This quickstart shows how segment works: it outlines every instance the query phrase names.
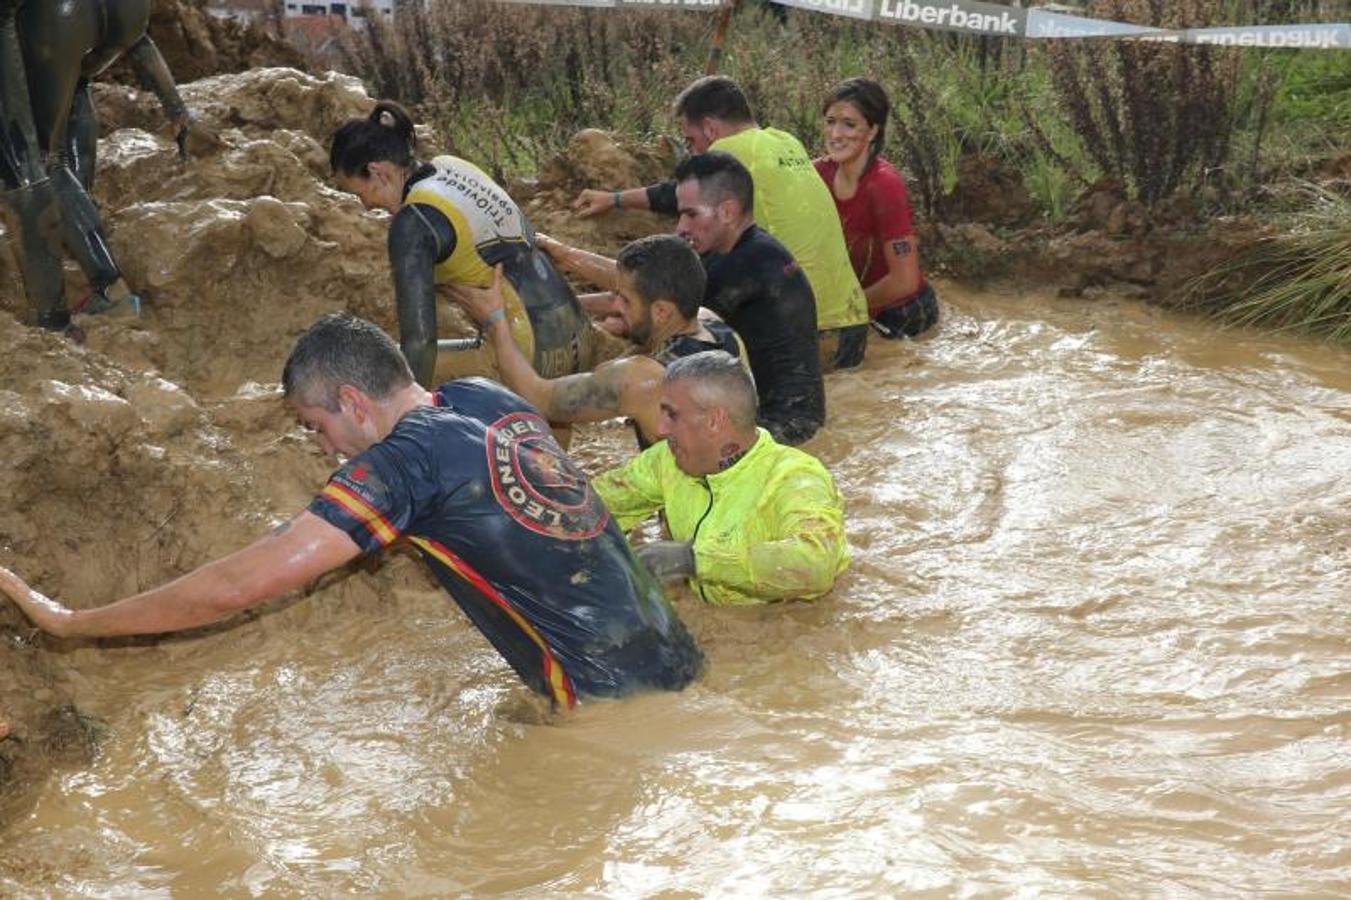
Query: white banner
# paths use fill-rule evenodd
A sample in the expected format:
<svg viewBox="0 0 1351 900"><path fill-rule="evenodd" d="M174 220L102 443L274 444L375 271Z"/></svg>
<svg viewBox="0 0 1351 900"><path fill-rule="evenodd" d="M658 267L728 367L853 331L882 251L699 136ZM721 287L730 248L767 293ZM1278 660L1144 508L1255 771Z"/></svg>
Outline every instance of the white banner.
<svg viewBox="0 0 1351 900"><path fill-rule="evenodd" d="M1043 11L1035 8L1028 11L1025 36L1034 39L1122 37L1166 34L1161 29Z"/></svg>
<svg viewBox="0 0 1351 900"><path fill-rule="evenodd" d="M874 18L874 0L773 0L779 5L792 7L867 20Z"/></svg>
<svg viewBox="0 0 1351 900"><path fill-rule="evenodd" d="M1351 49L1351 23L1223 27L1170 30L1017 7L1002 6L977 0L771 0L779 5L864 20L873 20L934 30L1035 39L1127 39L1220 46L1306 49ZM712 9L722 7L724 0L502 0L502 2L595 7Z"/></svg>

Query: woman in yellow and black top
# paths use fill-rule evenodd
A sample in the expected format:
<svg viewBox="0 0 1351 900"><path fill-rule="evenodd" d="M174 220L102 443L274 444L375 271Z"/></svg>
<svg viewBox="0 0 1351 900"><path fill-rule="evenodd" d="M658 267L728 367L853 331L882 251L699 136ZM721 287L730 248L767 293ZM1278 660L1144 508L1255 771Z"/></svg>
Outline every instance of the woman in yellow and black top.
<svg viewBox="0 0 1351 900"><path fill-rule="evenodd" d="M500 186L472 163L446 154L421 163L414 155L414 124L404 108L390 101L380 101L367 118L349 120L335 132L329 158L338 188L355 194L368 209L385 209L394 215L387 242L397 305L400 345L419 383L429 388L434 384L437 355L437 287L454 284L485 287L492 282L494 267L501 263L508 283L506 313L514 339L542 377L556 377L588 369L592 353L591 325L571 289L544 254L536 249L534 233L519 207Z"/></svg>

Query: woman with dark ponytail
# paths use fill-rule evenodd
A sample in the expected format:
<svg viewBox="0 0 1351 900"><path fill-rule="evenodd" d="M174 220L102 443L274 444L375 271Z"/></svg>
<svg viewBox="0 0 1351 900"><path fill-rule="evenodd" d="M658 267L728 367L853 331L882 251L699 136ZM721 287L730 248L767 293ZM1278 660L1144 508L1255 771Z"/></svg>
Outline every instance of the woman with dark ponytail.
<svg viewBox="0 0 1351 900"><path fill-rule="evenodd" d="M886 337L916 336L931 327L938 319L937 298L921 272L911 209L903 175L881 155L890 103L879 84L860 77L842 81L828 94L822 106L826 156L814 161L817 171L830 188L840 217L853 267L865 291L872 325Z"/></svg>
<svg viewBox="0 0 1351 900"><path fill-rule="evenodd" d="M590 366L592 351L591 325L571 289L544 254L536 249L534 232L519 207L499 185L472 163L446 154L423 163L416 158L413 120L401 106L391 101L379 101L368 117L349 120L334 133L329 156L337 187L356 195L368 209L383 209L393 214L387 243L395 290L401 348L420 384L431 389L436 381L438 287L454 285L485 287L493 283L494 268L501 264L505 278L506 315L515 340L541 377L552 378L581 371Z"/></svg>

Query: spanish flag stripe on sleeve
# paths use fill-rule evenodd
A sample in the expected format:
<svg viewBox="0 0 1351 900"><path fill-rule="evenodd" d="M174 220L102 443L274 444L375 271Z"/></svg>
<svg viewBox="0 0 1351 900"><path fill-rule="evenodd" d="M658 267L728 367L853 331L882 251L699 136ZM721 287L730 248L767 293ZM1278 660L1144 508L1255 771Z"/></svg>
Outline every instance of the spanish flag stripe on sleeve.
<svg viewBox="0 0 1351 900"><path fill-rule="evenodd" d="M387 520L383 514L356 494L339 483L330 482L319 494L339 505L356 518L385 546L394 542L399 536L399 531Z"/></svg>
<svg viewBox="0 0 1351 900"><path fill-rule="evenodd" d="M445 565L458 576L467 581L506 613L541 650L543 669L553 700L568 709L575 707L577 701L573 684L542 635L494 588L473 568L442 544L424 538L409 536L409 540Z"/></svg>

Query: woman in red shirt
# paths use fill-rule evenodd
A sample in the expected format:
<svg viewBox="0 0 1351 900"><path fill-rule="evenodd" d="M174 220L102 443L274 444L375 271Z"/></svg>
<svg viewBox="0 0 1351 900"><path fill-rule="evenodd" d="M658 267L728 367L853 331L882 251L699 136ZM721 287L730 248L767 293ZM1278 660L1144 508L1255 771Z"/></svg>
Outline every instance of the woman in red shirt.
<svg viewBox="0 0 1351 900"><path fill-rule="evenodd" d="M853 268L864 287L873 326L887 338L914 337L934 325L938 318L937 298L921 272L910 204L904 178L896 168L881 156L890 104L884 91L875 81L853 77L838 84L826 98L823 107L826 156L813 162L832 193L841 221Z"/></svg>

